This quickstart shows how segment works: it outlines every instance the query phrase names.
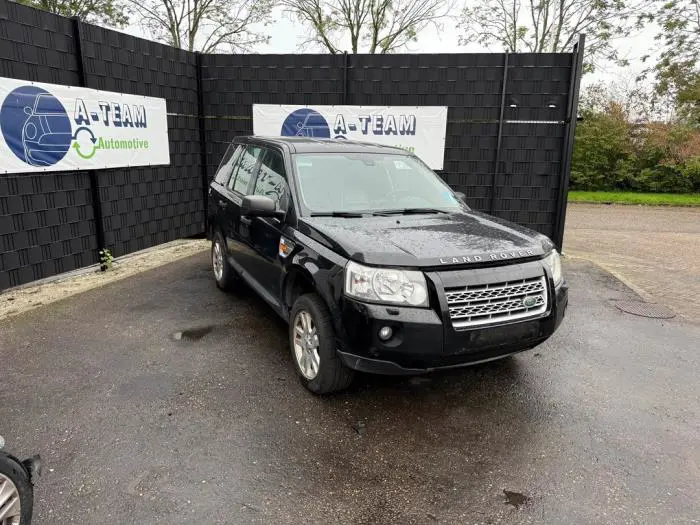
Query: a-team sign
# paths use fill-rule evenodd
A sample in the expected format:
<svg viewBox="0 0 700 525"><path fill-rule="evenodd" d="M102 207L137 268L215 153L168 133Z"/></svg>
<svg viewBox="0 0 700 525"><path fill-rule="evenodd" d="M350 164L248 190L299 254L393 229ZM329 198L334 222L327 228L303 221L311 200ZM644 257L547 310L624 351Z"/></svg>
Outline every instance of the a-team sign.
<svg viewBox="0 0 700 525"><path fill-rule="evenodd" d="M170 163L167 129L166 103L164 99L101 91L76 87L28 82L0 77L0 172L11 173L97 169L134 166L162 165Z"/></svg>
<svg viewBox="0 0 700 525"><path fill-rule="evenodd" d="M405 149L415 154L433 169L443 170L447 116L447 107L421 106L304 106L253 104L253 128L256 135L277 135L366 141Z"/></svg>

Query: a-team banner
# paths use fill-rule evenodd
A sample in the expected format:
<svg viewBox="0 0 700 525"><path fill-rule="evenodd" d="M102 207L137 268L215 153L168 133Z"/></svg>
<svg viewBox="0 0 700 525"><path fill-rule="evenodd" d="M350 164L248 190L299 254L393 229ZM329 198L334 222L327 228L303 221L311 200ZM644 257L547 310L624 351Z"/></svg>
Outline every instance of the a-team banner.
<svg viewBox="0 0 700 525"><path fill-rule="evenodd" d="M406 106L308 106L253 104L253 122L254 134L273 136L298 136L357 140L399 147L413 152L433 169L439 170L443 168L447 114L447 107L429 106L416 107Z"/></svg>
<svg viewBox="0 0 700 525"><path fill-rule="evenodd" d="M170 163L167 129L166 103L164 99L101 91L85 88L30 82L0 77L0 172L11 173L99 169L132 166L161 165Z"/></svg>

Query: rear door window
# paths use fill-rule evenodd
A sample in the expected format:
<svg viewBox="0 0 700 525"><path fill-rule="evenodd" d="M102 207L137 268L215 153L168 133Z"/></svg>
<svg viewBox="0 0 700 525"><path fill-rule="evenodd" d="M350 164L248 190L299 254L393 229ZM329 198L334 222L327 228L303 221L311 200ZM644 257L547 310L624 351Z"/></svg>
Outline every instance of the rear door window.
<svg viewBox="0 0 700 525"><path fill-rule="evenodd" d="M230 179L228 187L233 191L242 195L249 195L249 190L256 166L263 150L258 146L246 145L241 155L235 171L235 176Z"/></svg>
<svg viewBox="0 0 700 525"><path fill-rule="evenodd" d="M227 150L223 158L215 176L215 182L224 186L226 185L230 178L234 168L242 152L244 146L235 144L231 144Z"/></svg>

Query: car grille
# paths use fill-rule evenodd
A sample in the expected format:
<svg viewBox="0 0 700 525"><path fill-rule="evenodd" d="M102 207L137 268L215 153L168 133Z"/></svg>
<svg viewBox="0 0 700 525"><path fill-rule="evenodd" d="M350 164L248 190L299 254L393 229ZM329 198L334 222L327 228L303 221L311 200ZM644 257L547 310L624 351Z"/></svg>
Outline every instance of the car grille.
<svg viewBox="0 0 700 525"><path fill-rule="evenodd" d="M461 328L500 323L540 316L547 310L547 296L546 281L544 276L519 280L486 284L457 288L446 288L446 296L453 328Z"/></svg>

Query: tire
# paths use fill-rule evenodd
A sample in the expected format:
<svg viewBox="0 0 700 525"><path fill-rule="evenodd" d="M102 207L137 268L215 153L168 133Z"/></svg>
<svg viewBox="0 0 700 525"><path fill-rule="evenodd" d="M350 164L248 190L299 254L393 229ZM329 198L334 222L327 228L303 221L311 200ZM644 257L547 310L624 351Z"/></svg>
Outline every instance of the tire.
<svg viewBox="0 0 700 525"><path fill-rule="evenodd" d="M219 289L226 291L233 291L239 283L240 278L228 262L227 257L226 245L222 234L217 230L212 237L211 259L212 261L212 267L216 284ZM218 256L220 259L217 263Z"/></svg>
<svg viewBox="0 0 700 525"><path fill-rule="evenodd" d="M307 389L316 394L326 394L346 389L351 383L354 377L354 371L343 364L336 352L336 341L330 313L325 303L316 293L301 295L295 302L291 311L289 329L289 339L292 356L296 371L302 383ZM314 368L313 362L316 355L318 359ZM309 318L312 324L307 330ZM313 347L315 342L315 356ZM297 330L298 324L301 331Z"/></svg>
<svg viewBox="0 0 700 525"><path fill-rule="evenodd" d="M13 484L19 496L19 502L20 506L19 511L19 523L23 525L29 525L32 519L33 507L33 488L28 475L25 469L20 462L13 457L0 452L0 488L7 490L13 488L9 483ZM8 509L5 507L0 507L0 515ZM0 501L0 504L5 503L6 507L10 501L4 502ZM0 493L4 492L0 489ZM8 522L13 523L13 521Z"/></svg>

